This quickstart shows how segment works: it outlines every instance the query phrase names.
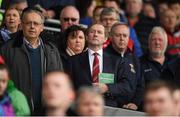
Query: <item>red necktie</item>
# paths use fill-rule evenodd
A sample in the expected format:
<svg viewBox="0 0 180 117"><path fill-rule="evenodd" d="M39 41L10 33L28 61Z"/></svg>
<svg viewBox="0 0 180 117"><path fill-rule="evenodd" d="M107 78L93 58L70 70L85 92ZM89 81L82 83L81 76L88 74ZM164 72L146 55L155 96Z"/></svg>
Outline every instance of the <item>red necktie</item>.
<svg viewBox="0 0 180 117"><path fill-rule="evenodd" d="M93 67L92 76L93 83L98 83L98 75L100 71L99 66L99 64L98 53L94 53L93 55L94 55Z"/></svg>

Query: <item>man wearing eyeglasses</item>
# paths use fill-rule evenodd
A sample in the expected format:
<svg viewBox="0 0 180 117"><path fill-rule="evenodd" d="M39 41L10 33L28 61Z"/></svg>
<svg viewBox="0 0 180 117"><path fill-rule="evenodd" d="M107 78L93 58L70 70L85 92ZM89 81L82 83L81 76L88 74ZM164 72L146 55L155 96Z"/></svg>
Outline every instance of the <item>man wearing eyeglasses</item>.
<svg viewBox="0 0 180 117"><path fill-rule="evenodd" d="M54 45L48 42L46 42L39 36L43 29L44 18L42 14L38 11L33 9L28 9L23 10L22 17L22 32L19 33L17 37L11 40L6 44L2 47L1 53L4 58L6 63L10 69L12 77L12 79L17 87L25 94L27 98L31 108L32 113L33 112L38 111L41 107L41 95L42 83L42 79L45 73L49 71L62 69L62 63L58 51Z"/></svg>

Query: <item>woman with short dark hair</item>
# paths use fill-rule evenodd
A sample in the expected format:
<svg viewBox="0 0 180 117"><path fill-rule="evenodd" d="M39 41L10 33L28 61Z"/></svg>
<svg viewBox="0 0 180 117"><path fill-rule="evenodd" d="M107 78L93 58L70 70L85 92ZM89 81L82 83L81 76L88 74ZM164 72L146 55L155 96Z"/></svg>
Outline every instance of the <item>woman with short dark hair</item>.
<svg viewBox="0 0 180 117"><path fill-rule="evenodd" d="M66 28L65 35L65 41L64 39L65 46L63 50L63 53L61 54L63 62L64 67L66 67L67 61L67 59L71 56L82 53L85 49L86 51L86 44L85 33L85 29L80 26L74 25L72 26L67 29Z"/></svg>

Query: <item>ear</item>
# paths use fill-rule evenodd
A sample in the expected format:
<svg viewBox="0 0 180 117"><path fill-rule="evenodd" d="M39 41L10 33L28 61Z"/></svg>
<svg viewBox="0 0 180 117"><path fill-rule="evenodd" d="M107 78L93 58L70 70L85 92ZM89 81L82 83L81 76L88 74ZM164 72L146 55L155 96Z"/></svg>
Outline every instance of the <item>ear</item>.
<svg viewBox="0 0 180 117"><path fill-rule="evenodd" d="M41 30L41 33L44 29L44 24L43 26L42 24L40 32Z"/></svg>
<svg viewBox="0 0 180 117"><path fill-rule="evenodd" d="M72 89L69 93L69 99L72 101L74 101L76 96L75 97L75 93Z"/></svg>

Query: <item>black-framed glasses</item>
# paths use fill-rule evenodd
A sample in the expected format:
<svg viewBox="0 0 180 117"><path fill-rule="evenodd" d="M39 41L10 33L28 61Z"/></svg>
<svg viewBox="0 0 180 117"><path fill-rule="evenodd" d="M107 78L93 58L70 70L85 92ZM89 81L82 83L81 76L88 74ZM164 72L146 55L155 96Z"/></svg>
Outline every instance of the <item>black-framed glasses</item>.
<svg viewBox="0 0 180 117"><path fill-rule="evenodd" d="M71 20L73 22L77 21L79 19L75 18L64 18L62 19L66 22L69 22Z"/></svg>

